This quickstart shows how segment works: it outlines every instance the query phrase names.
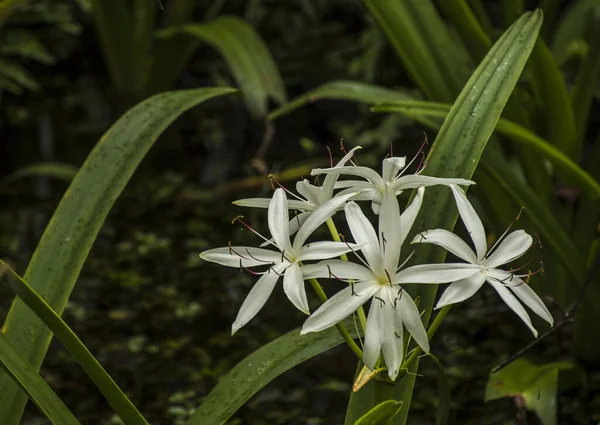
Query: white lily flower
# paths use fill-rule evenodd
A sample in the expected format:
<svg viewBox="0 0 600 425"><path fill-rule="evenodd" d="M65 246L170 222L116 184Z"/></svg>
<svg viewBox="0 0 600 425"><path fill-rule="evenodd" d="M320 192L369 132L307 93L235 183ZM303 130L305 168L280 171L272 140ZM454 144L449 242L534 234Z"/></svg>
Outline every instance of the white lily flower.
<svg viewBox="0 0 600 425"><path fill-rule="evenodd" d="M451 185L460 216L471 237L475 247L475 252L459 237L445 229L436 229L423 232L416 236L411 243L431 243L442 247L468 263L476 267L472 275L454 281L443 293L435 309L468 299L480 289L484 282L488 282L498 293L503 300L524 322L537 338L537 331L533 326L529 315L518 299L551 325L555 322L552 316L540 298L522 278L531 274L518 275L511 271L504 270L499 267L521 257L533 245L533 238L523 230L516 230L506 236L506 232L488 252L487 248L486 235L482 222L461 188ZM423 283L442 283L427 270L419 270L422 266L414 266L414 270L419 275L416 279ZM465 267L464 263L447 263L446 266Z"/></svg>
<svg viewBox="0 0 600 425"><path fill-rule="evenodd" d="M379 233L377 233L358 205L351 201L345 207L346 218L351 232L366 260L364 265L338 260L331 260L301 267L305 279L333 277L339 280L352 282L352 284L329 299L307 319L303 326L301 334L320 331L334 325L349 316L370 299L373 299L368 316L364 342L363 361L372 371L382 351L388 370L389 378L396 379L404 356L403 332L405 327L425 352L429 352L429 341L417 307L408 293L400 285L411 281L404 278L403 271L397 273L401 246L412 226L422 203L424 188L420 188L411 205L400 215L398 202L391 184L387 183L385 190L379 220ZM448 274L446 265L435 265L430 267L449 280L460 279L472 273L469 267L463 271L451 270Z"/></svg>
<svg viewBox="0 0 600 425"><path fill-rule="evenodd" d="M354 200L370 200L372 204L372 209L375 214L379 214L385 190L386 183L390 183L396 196L404 190L437 185L446 185L455 184L468 186L476 183L470 180L455 178L438 178L419 174L422 170L415 174L409 175L402 175L407 168L406 157L391 157L383 160L382 167L382 176L370 168L362 166L346 166L312 170L311 175L327 174L359 176L367 181L355 180L338 181L335 185L335 189L346 189L339 193L357 192L361 193ZM407 165L410 166L416 159L418 155Z"/></svg>
<svg viewBox="0 0 600 425"><path fill-rule="evenodd" d="M295 306L306 314L310 314L303 277L299 263L303 261L333 258L351 251L355 246L340 242L317 242L305 244L309 236L355 194L350 194L332 199L315 210L304 222L291 244L289 234L288 202L283 189L276 189L268 210L268 225L276 251L253 247L233 246L208 250L201 253L200 257L205 260L227 266L244 268L260 266L269 266L266 272L254 274L262 274L244 301L232 326L232 335L254 317L267 301L282 273L285 294Z"/></svg>

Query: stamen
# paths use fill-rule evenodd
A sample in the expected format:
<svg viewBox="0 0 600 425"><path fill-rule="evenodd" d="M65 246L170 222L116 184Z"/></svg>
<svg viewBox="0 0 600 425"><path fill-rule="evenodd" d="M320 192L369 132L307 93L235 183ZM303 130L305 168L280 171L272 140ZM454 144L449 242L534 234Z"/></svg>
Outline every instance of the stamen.
<svg viewBox="0 0 600 425"><path fill-rule="evenodd" d="M269 174L268 177L270 180L273 187L273 182L278 186L283 189L286 193L297 199L297 200L305 202L306 200L300 197L292 192L280 183L276 178L274 174Z"/></svg>
<svg viewBox="0 0 600 425"><path fill-rule="evenodd" d="M399 339L403 338L400 336L402 335L400 335L396 332L394 332L396 337Z"/></svg>
<svg viewBox="0 0 600 425"><path fill-rule="evenodd" d="M326 146L329 156L330 164L330 168L333 168L333 158L331 150L329 147L330 146Z"/></svg>
<svg viewBox="0 0 600 425"><path fill-rule="evenodd" d="M416 248L413 248L412 252L411 253L401 265L397 268L396 272L397 272L404 267L404 266L412 257L415 253L416 252Z"/></svg>
<svg viewBox="0 0 600 425"><path fill-rule="evenodd" d="M232 221L232 225L233 224L237 221L244 225L245 227L258 236L266 242L278 248L279 249L276 244L272 241L266 238L258 232L255 230L241 219L245 216L241 215L236 216Z"/></svg>
<svg viewBox="0 0 600 425"><path fill-rule="evenodd" d="M389 143L390 153L390 157L391 157L395 156L393 154L393 145L391 139Z"/></svg>
<svg viewBox="0 0 600 425"><path fill-rule="evenodd" d="M403 175L404 172L415 162L416 158L420 156L421 152L423 152L425 146L428 145L428 139L426 134L424 134L424 141L419 149L411 161L401 170L396 178L396 179ZM418 165L420 166L423 161Z"/></svg>
<svg viewBox="0 0 600 425"><path fill-rule="evenodd" d="M232 255L232 253L236 255L242 259L247 260L247 258L243 256L234 250L231 244L231 241L228 242L229 254Z"/></svg>
<svg viewBox="0 0 600 425"><path fill-rule="evenodd" d="M537 257L537 253L535 254L534 254L530 260L529 260L523 265L515 269L511 268L510 271L510 272L514 272L519 271L526 267Z"/></svg>
<svg viewBox="0 0 600 425"><path fill-rule="evenodd" d="M381 232L381 237L383 248L384 251L385 249L385 245L387 242L387 240L386 240L383 232Z"/></svg>
<svg viewBox="0 0 600 425"><path fill-rule="evenodd" d="M339 233L338 234L338 235L340 238L346 245L351 251L354 255L355 254L358 259L362 262L364 266L370 269L370 267L368 263L360 257L356 251L349 245L345 238L343 234Z"/></svg>
<svg viewBox="0 0 600 425"><path fill-rule="evenodd" d="M345 156L347 153L343 143L343 138L341 138L340 141L340 148L344 154ZM357 166L359 165L358 162L353 154L352 158L349 160L352 165Z"/></svg>
<svg viewBox="0 0 600 425"><path fill-rule="evenodd" d="M387 270L384 270L389 282L390 286L392 286L392 281L390 275Z"/></svg>
<svg viewBox="0 0 600 425"><path fill-rule="evenodd" d="M381 303L380 307L382 307L386 304L384 300L382 298L375 296L374 299L379 300Z"/></svg>
<svg viewBox="0 0 600 425"><path fill-rule="evenodd" d="M398 292L397 297L394 299L393 308L396 309L396 305L398 301L400 301L403 295L403 290L402 286L398 285L400 288Z"/></svg>
<svg viewBox="0 0 600 425"><path fill-rule="evenodd" d="M272 266L267 270L267 272L272 271L278 276L281 277L283 275L283 271L282 273L278 273Z"/></svg>
<svg viewBox="0 0 600 425"><path fill-rule="evenodd" d="M512 227L520 217L522 211L523 211L524 207L521 207L518 214L517 215L513 220L508 227L501 236L500 236L492 247L486 254L483 258L484 260L488 258L506 235Z"/></svg>

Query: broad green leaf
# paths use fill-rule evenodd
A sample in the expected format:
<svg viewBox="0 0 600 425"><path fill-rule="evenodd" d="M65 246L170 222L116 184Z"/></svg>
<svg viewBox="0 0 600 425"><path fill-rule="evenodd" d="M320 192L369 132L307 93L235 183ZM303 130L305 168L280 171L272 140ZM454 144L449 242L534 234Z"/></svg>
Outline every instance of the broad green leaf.
<svg viewBox="0 0 600 425"><path fill-rule="evenodd" d="M537 103L544 115L548 138L564 153L571 159L577 160L580 152L576 150L577 132L573 111L570 101L569 94L560 70L551 52L540 37L531 55L529 66L531 73L531 82Z"/></svg>
<svg viewBox="0 0 600 425"><path fill-rule="evenodd" d="M444 22L438 14L431 0L362 0L369 11L381 27L400 58L406 70L416 84L430 100L445 101L453 101L468 77L467 54L463 46L454 39L446 28Z"/></svg>
<svg viewBox="0 0 600 425"><path fill-rule="evenodd" d="M248 108L254 117L262 117L266 115L268 106L267 102L269 97L281 104L286 103L287 97L283 83L277 67L266 45L260 36L249 24L238 18L224 16L206 24L189 24L174 28L169 28L161 32L161 37L168 37L179 34L188 34L206 42L221 53L225 59L234 77L237 81L244 95Z"/></svg>
<svg viewBox="0 0 600 425"><path fill-rule="evenodd" d="M211 98L235 92L232 88L206 88L191 90L168 92L154 96L142 102L121 117L103 136L82 166L60 202L39 243L23 277L39 295L60 315L63 311L90 249L109 211L144 156L163 131L183 112ZM8 340L14 347L34 368L39 369L51 339L51 333L23 302L15 299L6 318L3 331ZM0 416L3 420L3 425L17 425L28 397L3 373L0 378Z"/></svg>
<svg viewBox="0 0 600 425"><path fill-rule="evenodd" d="M596 235L596 229L600 220L600 205L596 200L588 199L584 197L579 202L573 226L572 235L575 242L582 253L588 252ZM597 166L600 164L600 135L596 139L591 152L584 160L590 175L598 181L600 181L600 167Z"/></svg>
<svg viewBox="0 0 600 425"><path fill-rule="evenodd" d="M471 8L466 0L437 0L436 3L440 9L448 18L452 23L468 50L472 58L477 62L484 58L492 43L490 38L481 26Z"/></svg>
<svg viewBox="0 0 600 425"><path fill-rule="evenodd" d="M571 3L565 12L562 13L562 18L555 32L552 45L552 51L558 64L561 65L567 60L570 55L570 50L572 47L572 43L582 39L585 31L587 27L586 22L589 16L600 11L600 0L580 0Z"/></svg>
<svg viewBox="0 0 600 425"><path fill-rule="evenodd" d="M52 425L81 425L80 423L48 385L38 374L34 367L30 364L13 348L4 335L0 332L0 365L5 372L25 391L32 401L40 410Z"/></svg>
<svg viewBox="0 0 600 425"><path fill-rule="evenodd" d="M107 64L110 76L118 91L127 103L137 100L142 93L148 74L149 58L148 53L150 46L158 6L155 2L140 0L114 2L102 0L90 0L92 7L92 14L102 50L104 59Z"/></svg>
<svg viewBox="0 0 600 425"><path fill-rule="evenodd" d="M580 188L592 199L600 199L600 184L576 163L548 142L529 130L511 121L500 118L496 126L496 131L510 138L511 141L522 144L549 161L556 167L558 173ZM406 116L427 124L430 117L446 117L452 105L433 102L419 101L405 101L387 104L383 104L373 107L371 111L380 112L399 112Z"/></svg>
<svg viewBox="0 0 600 425"><path fill-rule="evenodd" d="M470 178L477 167L482 152L495 127L509 96L514 88L538 36L542 21L542 12L536 11L526 13L506 31L494 45L469 80L450 111L432 147L425 173L432 176ZM415 233L423 230L437 228L452 229L458 216L450 192L447 188L427 188L420 215L407 239L409 242ZM410 374L396 384L393 398L404 402L401 412L394 420L394 425L405 424L415 381L414 375ZM435 286L422 285L414 289L412 294L421 298L420 310L424 310L423 319L426 324L429 320L436 292ZM413 256L414 262L419 264L444 261L445 253L426 247L420 247ZM366 412L357 409L348 412L345 424L350 424ZM419 365L417 360L409 367L409 372L414 373ZM351 397L360 397L360 391Z"/></svg>
<svg viewBox="0 0 600 425"><path fill-rule="evenodd" d="M388 425L394 417L398 414L402 406L403 402L401 401L388 400L381 403L373 408L358 420L354 425Z"/></svg>
<svg viewBox="0 0 600 425"><path fill-rule="evenodd" d="M279 375L299 364L342 343L342 338L336 329L332 327L324 331L301 336L298 329L290 332L263 346L245 358L226 374L200 405L185 425L223 425L246 401ZM351 319L344 323L353 338L358 336Z"/></svg>
<svg viewBox="0 0 600 425"><path fill-rule="evenodd" d="M111 377L93 356L77 336L46 302L13 270L0 259L0 267L6 267L15 278L8 281L8 286L44 323L60 341L93 381L114 409L125 425L148 425L146 420L117 385Z"/></svg>
<svg viewBox="0 0 600 425"><path fill-rule="evenodd" d="M436 417L436 425L447 425L450 409L451 393L449 379L445 369L437 357L430 353L425 356L434 364L436 370L438 382L438 409Z"/></svg>
<svg viewBox="0 0 600 425"><path fill-rule="evenodd" d="M8 181L12 181L27 177L40 177L38 176L50 177L69 182L74 178L79 168L68 164L51 162L42 163L34 164L19 169L8 176L3 180Z"/></svg>
<svg viewBox="0 0 600 425"><path fill-rule="evenodd" d="M571 369L576 366L567 362L559 362L536 366L523 358L519 358L499 371L490 375L487 386L485 402L507 397L520 398L525 402L525 406L530 410L535 411L539 416L543 425L556 425L556 411L558 388L558 378L560 370Z"/></svg>
<svg viewBox="0 0 600 425"><path fill-rule="evenodd" d="M340 80L325 83L294 99L269 114L269 119L273 120L304 106L322 100L346 100L373 105L381 103L411 100L413 97L406 92L393 90L378 86L360 82Z"/></svg>

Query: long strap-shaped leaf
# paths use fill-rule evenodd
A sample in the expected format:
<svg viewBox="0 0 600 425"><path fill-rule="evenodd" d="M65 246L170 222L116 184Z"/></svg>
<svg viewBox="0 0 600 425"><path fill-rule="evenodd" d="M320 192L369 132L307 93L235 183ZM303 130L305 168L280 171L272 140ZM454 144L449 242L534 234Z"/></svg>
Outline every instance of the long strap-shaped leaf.
<svg viewBox="0 0 600 425"><path fill-rule="evenodd" d="M113 407L125 425L148 425L148 423L110 376L71 329L33 289L20 276L0 259L0 267L6 267L15 278L9 281L9 287L44 323L48 327L82 367Z"/></svg>
<svg viewBox="0 0 600 425"><path fill-rule="evenodd" d="M209 99L234 92L232 88L207 88L163 93L143 101L120 118L100 140L79 171L63 197L43 235L23 277L58 314L62 313L90 249L110 209L144 156L163 131L183 112ZM51 333L23 302L14 300L2 331L13 346L36 370L40 367L51 338ZM28 397L12 382L8 375L0 373L0 417L3 425L17 425Z"/></svg>
<svg viewBox="0 0 600 425"><path fill-rule="evenodd" d="M284 335L257 350L248 356L239 363L223 377L186 423L185 425L220 425L226 422L246 401L279 375L301 363L342 343L343 339L334 327L321 332L308 334L301 336L298 329ZM344 322L352 337L356 339L358 335L351 319Z"/></svg>
<svg viewBox="0 0 600 425"><path fill-rule="evenodd" d="M189 24L179 27L166 29L161 34L162 38L178 34L185 33L201 39L209 44L223 55L233 75L243 92L248 108L255 118L267 115L267 100L269 96L280 104L285 103L287 99L285 88L277 67L266 45L258 33L248 24L239 18L226 16L217 19L207 24Z"/></svg>
<svg viewBox="0 0 600 425"><path fill-rule="evenodd" d="M537 38L542 21L542 11L527 12L505 32L495 44L471 77L455 102L440 131L431 152L426 172L431 175L442 177L455 177L470 178L477 166L483 150L499 119L502 111L515 86ZM452 205L452 196L446 188L432 188L427 190L420 214L415 223L413 233L424 230L436 228L452 229L457 219L456 209ZM415 381L414 375L408 375L397 383L394 391L395 399L404 401L402 411L394 420L394 425L405 424ZM423 285L412 293L421 297L420 309L424 310L423 319L426 324L429 320L436 292L435 286ZM445 254L427 247L421 247L414 256L416 262L421 264L444 261ZM348 411L346 425L352 424L367 411L360 408ZM352 405L367 408L382 400L364 400ZM409 371L414 373L419 363L414 362ZM351 397L362 397L359 392ZM410 234L407 240L411 240Z"/></svg>

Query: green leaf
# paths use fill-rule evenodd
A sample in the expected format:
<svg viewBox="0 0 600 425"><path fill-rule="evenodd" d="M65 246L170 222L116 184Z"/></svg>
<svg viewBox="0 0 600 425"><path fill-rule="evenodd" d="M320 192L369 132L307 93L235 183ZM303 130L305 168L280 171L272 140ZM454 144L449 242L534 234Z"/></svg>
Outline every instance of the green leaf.
<svg viewBox="0 0 600 425"><path fill-rule="evenodd" d="M560 370L573 369L574 365L567 362L559 362L536 366L523 358L519 358L499 371L490 375L487 386L485 402L507 397L518 398L525 403L525 407L536 412L539 416L543 425L556 425L556 407L558 388L558 376Z"/></svg>
<svg viewBox="0 0 600 425"><path fill-rule="evenodd" d="M354 425L388 425L394 417L398 414L402 406L403 402L401 401L388 400L381 403L373 408L358 420Z"/></svg>
<svg viewBox="0 0 600 425"><path fill-rule="evenodd" d="M577 131L573 112L570 101L569 94L560 70L552 54L542 39L539 38L531 55L529 66L531 73L531 84L538 104L544 115L548 138L564 153L571 159L577 160L580 153L577 149Z"/></svg>
<svg viewBox="0 0 600 425"><path fill-rule="evenodd" d="M583 34L587 27L586 22L587 18L600 10L600 0L581 0L577 2L572 2L565 12L562 13L562 18L555 32L552 47L552 51L558 64L561 65L569 58L571 49L573 43L583 38Z"/></svg>
<svg viewBox="0 0 600 425"><path fill-rule="evenodd" d="M542 22L542 12L536 11L526 13L506 31L494 45L467 83L454 104L443 125L432 148L425 171L429 176L470 178L477 167L482 152L495 127L505 105L518 80L537 38ZM427 189L421 211L407 240L412 240L411 236L422 230L437 228L452 229L458 217L450 192L447 188L434 187ZM409 369L409 375L397 383L394 392L394 399L404 401L402 411L394 420L394 425L405 424L415 381L414 375L419 361L415 361ZM424 310L423 319L426 324L429 320L436 292L435 285L415 285L412 296L421 296L420 310ZM442 250L434 250L429 247L422 247L413 255L413 261L417 264L444 262L445 254ZM346 423L351 425L353 419L365 414L357 409L347 413ZM360 398L360 392L352 395Z"/></svg>
<svg viewBox="0 0 600 425"><path fill-rule="evenodd" d="M504 22L506 26L510 25L520 16L524 13L525 9L524 0L503 0L502 3L504 19Z"/></svg>
<svg viewBox="0 0 600 425"><path fill-rule="evenodd" d="M228 16L222 16L207 24L190 24L175 28L169 28L161 32L161 37L168 37L178 34L189 34L206 42L221 53L225 59L234 77L240 86L245 98L249 110L254 117L264 117L267 113L267 101L269 96L281 105L287 101L286 91L277 67L268 48L258 33L248 24L239 18Z"/></svg>
<svg viewBox="0 0 600 425"><path fill-rule="evenodd" d="M46 302L13 270L0 259L0 266L8 269L15 279L8 280L8 286L44 323L61 342L90 377L114 409L125 425L148 425L148 423L110 376L93 356L77 336Z"/></svg>
<svg viewBox="0 0 600 425"><path fill-rule="evenodd" d="M363 0L367 8L381 27L400 58L406 70L416 84L430 100L452 101L461 89L468 76L467 54L462 45L455 40L447 30L443 21L430 0Z"/></svg>
<svg viewBox="0 0 600 425"><path fill-rule="evenodd" d="M511 121L499 118L496 128L497 132L506 136L512 141L524 145L552 163L556 168L558 173L580 188L592 199L600 199L600 184L576 163L548 142L529 130ZM371 110L375 112L399 112L406 116L414 119L425 124L432 122L427 118L434 117L446 117L452 105L433 102L419 101L403 101L375 106ZM430 128L437 128L437 125Z"/></svg>
<svg viewBox="0 0 600 425"><path fill-rule="evenodd" d="M403 91L397 91L378 86L360 82L340 80L338 81L333 81L322 84L275 110L270 113L268 117L271 121L306 105L322 100L347 100L372 105L380 103L410 100L414 97Z"/></svg>
<svg viewBox="0 0 600 425"><path fill-rule="evenodd" d="M38 374L33 366L26 361L11 345L3 334L0 332L0 365L5 372L25 391L32 401L40 410L50 423L57 425L81 425L80 423L48 385Z"/></svg>
<svg viewBox="0 0 600 425"><path fill-rule="evenodd" d="M12 181L27 177L38 177L42 176L46 177L50 177L69 182L74 178L78 170L78 168L69 164L50 162L34 164L19 169L3 179L6 181Z"/></svg>
<svg viewBox="0 0 600 425"><path fill-rule="evenodd" d="M26 88L30 90L39 90L39 84L31 74L24 68L20 65L11 61L5 60L0 60L0 74L12 80L19 85Z"/></svg>
<svg viewBox="0 0 600 425"><path fill-rule="evenodd" d="M425 357L432 361L436 369L438 381L438 395L439 399L438 404L438 409L436 417L436 425L447 425L450 409L451 394L449 378L443 366L437 357L430 353L425 356Z"/></svg>
<svg viewBox="0 0 600 425"><path fill-rule="evenodd" d="M324 331L301 336L298 330L290 332L263 346L248 356L227 373L210 393L190 418L184 425L223 425L246 401L279 375L301 363L342 343L344 341L336 329L332 327ZM344 324L354 339L358 335L351 319L344 322Z"/></svg>
<svg viewBox="0 0 600 425"><path fill-rule="evenodd" d="M142 102L121 117L99 141L82 166L60 202L39 243L23 277L39 295L60 315L63 311L89 251L109 211L144 156L163 131L183 112L211 98L235 92L232 88L206 88L191 90L168 92L154 96ZM7 338L17 351L37 369L41 364L49 344L52 334L21 300L15 300L7 316L3 330ZM0 416L3 420L3 425L17 425L27 399L26 395L5 375L0 375Z"/></svg>

